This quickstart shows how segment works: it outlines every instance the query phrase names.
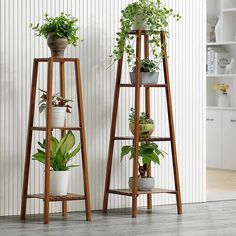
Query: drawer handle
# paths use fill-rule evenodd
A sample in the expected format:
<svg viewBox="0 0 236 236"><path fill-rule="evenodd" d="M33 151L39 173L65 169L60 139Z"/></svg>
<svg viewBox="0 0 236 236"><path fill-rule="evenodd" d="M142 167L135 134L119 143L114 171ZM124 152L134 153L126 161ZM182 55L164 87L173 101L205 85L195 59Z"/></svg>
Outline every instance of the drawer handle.
<svg viewBox="0 0 236 236"><path fill-rule="evenodd" d="M214 121L214 119L212 118L208 118L205 120L210 121Z"/></svg>
<svg viewBox="0 0 236 236"><path fill-rule="evenodd" d="M230 121L232 122L236 122L236 120L232 119Z"/></svg>

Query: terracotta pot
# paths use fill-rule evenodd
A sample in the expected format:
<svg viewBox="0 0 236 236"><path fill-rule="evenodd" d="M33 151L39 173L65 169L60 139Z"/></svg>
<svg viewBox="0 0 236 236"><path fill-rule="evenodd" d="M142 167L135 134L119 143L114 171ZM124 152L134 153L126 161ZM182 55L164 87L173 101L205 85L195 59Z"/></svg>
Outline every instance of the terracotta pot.
<svg viewBox="0 0 236 236"><path fill-rule="evenodd" d="M47 43L49 47L51 50L51 55L52 57L56 57L63 58L64 56L64 51L66 48L68 44L68 42L67 38L59 38L53 35L53 33L50 33L47 38Z"/></svg>
<svg viewBox="0 0 236 236"><path fill-rule="evenodd" d="M139 124L139 134L141 138L145 138L150 137L150 135L154 132L155 126L155 124ZM134 123L130 123L129 126L131 132L134 136Z"/></svg>

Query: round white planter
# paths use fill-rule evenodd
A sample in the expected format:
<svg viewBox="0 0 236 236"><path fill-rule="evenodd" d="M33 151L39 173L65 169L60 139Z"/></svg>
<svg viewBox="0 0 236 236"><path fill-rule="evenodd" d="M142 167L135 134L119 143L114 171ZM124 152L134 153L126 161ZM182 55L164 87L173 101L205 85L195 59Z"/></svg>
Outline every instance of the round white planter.
<svg viewBox="0 0 236 236"><path fill-rule="evenodd" d="M143 84L157 84L158 82L159 72L141 72L140 75L140 83ZM130 72L130 79L132 84L135 84L136 78L136 72Z"/></svg>
<svg viewBox="0 0 236 236"><path fill-rule="evenodd" d="M221 107L229 107L230 105L230 97L226 94L228 93L224 93L220 95L219 94L218 101L218 106Z"/></svg>
<svg viewBox="0 0 236 236"><path fill-rule="evenodd" d="M139 177L138 180L138 190L143 191L148 191L153 189L155 185L155 181L153 177L145 177L143 178ZM130 189L133 189L133 177L130 177L129 180L129 185Z"/></svg>
<svg viewBox="0 0 236 236"><path fill-rule="evenodd" d="M134 24L133 22L132 30L139 30L139 29L143 30L147 30L148 28L147 19L142 15L136 15L134 18Z"/></svg>
<svg viewBox="0 0 236 236"><path fill-rule="evenodd" d="M56 196L60 196L67 195L68 184L69 176L69 171L50 171L50 194Z"/></svg>
<svg viewBox="0 0 236 236"><path fill-rule="evenodd" d="M52 107L51 122L51 126L56 127L63 127L65 123L66 115L66 107ZM45 111L45 115L46 117L46 113Z"/></svg>

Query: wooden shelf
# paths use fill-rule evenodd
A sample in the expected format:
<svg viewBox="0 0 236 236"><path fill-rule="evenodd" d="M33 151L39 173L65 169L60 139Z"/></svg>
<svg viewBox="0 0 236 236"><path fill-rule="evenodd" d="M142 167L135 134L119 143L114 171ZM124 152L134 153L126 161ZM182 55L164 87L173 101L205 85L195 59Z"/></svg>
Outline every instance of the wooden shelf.
<svg viewBox="0 0 236 236"><path fill-rule="evenodd" d="M62 58L54 57L51 57L47 58L34 58L34 61L37 62L49 62L49 61L51 58L53 62L75 62L75 61L80 59L76 58Z"/></svg>
<svg viewBox="0 0 236 236"><path fill-rule="evenodd" d="M77 194L69 193L67 195L63 196L51 196L50 194L50 201L64 201L81 200L85 200L86 198L85 196ZM35 198L44 200L44 194L31 194L27 195L27 198Z"/></svg>
<svg viewBox="0 0 236 236"><path fill-rule="evenodd" d="M71 127L67 126L69 127L51 127L52 131L53 129L66 130L81 130L81 127ZM32 130L39 131L46 131L46 127L32 127Z"/></svg>
<svg viewBox="0 0 236 236"><path fill-rule="evenodd" d="M161 188L154 188L154 189L147 191L138 191L137 193L138 195L145 194L156 194L163 193L174 194L178 193L174 190L170 190ZM130 189L111 189L110 188L109 193L114 194L128 196L132 196L132 190Z"/></svg>
<svg viewBox="0 0 236 236"><path fill-rule="evenodd" d="M171 138L169 137L150 137L146 138L140 138L140 141L171 141ZM122 136L116 136L115 135L114 140L134 140L134 136L129 136L131 137L127 136L128 137Z"/></svg>
<svg viewBox="0 0 236 236"><path fill-rule="evenodd" d="M167 85L165 84L141 84L140 87L167 87ZM135 87L135 84L120 84L120 87Z"/></svg>

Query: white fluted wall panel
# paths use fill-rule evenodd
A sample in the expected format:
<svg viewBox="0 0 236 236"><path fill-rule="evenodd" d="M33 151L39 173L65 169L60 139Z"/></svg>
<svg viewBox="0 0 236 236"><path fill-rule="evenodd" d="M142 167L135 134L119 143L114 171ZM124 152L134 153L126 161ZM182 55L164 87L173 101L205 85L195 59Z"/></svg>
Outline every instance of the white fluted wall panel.
<svg viewBox="0 0 236 236"><path fill-rule="evenodd" d="M36 1L26 0L19 1L13 0L0 0L0 119L0 215L14 215L19 214L21 195L29 100L31 80L32 62L33 57L44 57L49 56L46 40L35 36L29 26L30 22L37 23L46 11L54 17L63 11L71 14L79 18L81 43L78 48L68 47L66 56L81 58L81 73L82 77L89 167L92 209L101 209L102 202L105 174L115 79L115 66L108 68L110 64L109 56L112 52L115 42L115 36L119 26L120 11L132 0L90 0L86 1L78 0ZM204 48L205 42L205 1L184 0L180 1L170 0L166 3L182 15L182 20L178 23L170 21L169 55L171 84L172 93L181 186L183 202L188 203L205 201L205 114L204 110L205 96L204 70L205 62ZM152 113L157 126L156 134L168 135L165 97L163 91L152 91ZM119 151L123 143L118 142L115 147L111 187L126 187L128 178L131 174L131 163L127 161L120 164ZM117 127L118 134L128 135L128 114L134 100L132 89L124 89L121 93ZM160 167L153 168L153 174L157 180L157 186L173 188L173 178L170 147L166 144L160 146L170 154L162 162ZM43 166L33 161L31 165L29 192L43 191ZM81 168L71 170L70 190L77 192L83 191ZM67 96L75 100L75 84L73 78L73 66L66 66L67 83ZM122 196L110 196L110 207L130 207L130 199ZM42 212L42 202L38 200L28 200L28 213L37 213ZM154 204L168 204L176 202L172 195L154 196ZM46 84L46 66L40 66L38 87L45 88ZM69 210L84 210L83 202L69 203ZM72 116L68 116L69 124L76 124L76 101L73 105L74 112ZM35 124L44 124L44 117L36 109ZM43 139L44 135L36 133L33 137L33 143ZM58 91L58 73L55 72L54 91ZM60 210L58 203L53 203L50 209L54 212ZM145 198L139 198L139 205L145 205ZM128 82L128 68L124 67L124 73ZM33 153L37 146L33 144ZM81 163L79 157L76 162Z"/></svg>

